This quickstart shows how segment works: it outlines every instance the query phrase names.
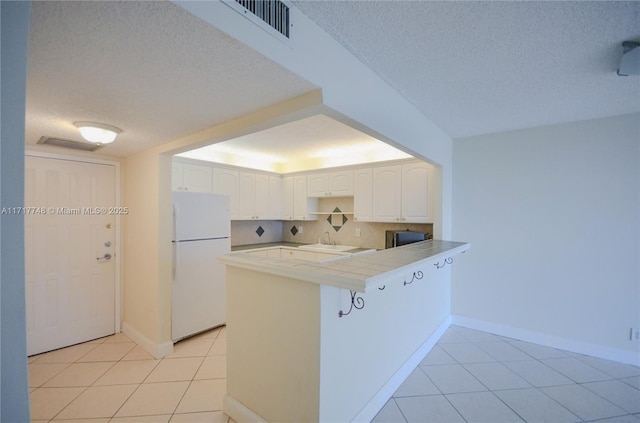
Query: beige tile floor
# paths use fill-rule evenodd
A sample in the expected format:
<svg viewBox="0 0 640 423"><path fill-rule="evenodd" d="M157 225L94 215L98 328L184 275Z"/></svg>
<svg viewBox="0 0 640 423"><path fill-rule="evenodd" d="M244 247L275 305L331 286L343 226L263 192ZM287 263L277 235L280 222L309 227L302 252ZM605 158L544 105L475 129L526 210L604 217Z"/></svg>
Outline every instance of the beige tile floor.
<svg viewBox="0 0 640 423"><path fill-rule="evenodd" d="M218 328L176 344L172 355L159 360L155 359L122 333L47 353L29 357L29 379L32 422L38 422L140 422L166 423L190 422L234 423L231 419L222 412L222 399L226 392L226 328Z"/></svg>
<svg viewBox="0 0 640 423"><path fill-rule="evenodd" d="M373 423L435 423L472 422L495 423L503 422L552 423L598 422L617 423L640 423L640 367L586 356L457 326L450 326L434 347L373 420Z"/></svg>
<svg viewBox="0 0 640 423"><path fill-rule="evenodd" d="M452 325L436 345L375 417L372 423L537 422L567 423L576 422L640 423L640 368L554 349ZM234 423L222 410L222 399L226 391L226 329L220 328L176 344L172 355L157 361L122 334L112 336L29 358L29 375L32 419L36 422L143 422Z"/></svg>

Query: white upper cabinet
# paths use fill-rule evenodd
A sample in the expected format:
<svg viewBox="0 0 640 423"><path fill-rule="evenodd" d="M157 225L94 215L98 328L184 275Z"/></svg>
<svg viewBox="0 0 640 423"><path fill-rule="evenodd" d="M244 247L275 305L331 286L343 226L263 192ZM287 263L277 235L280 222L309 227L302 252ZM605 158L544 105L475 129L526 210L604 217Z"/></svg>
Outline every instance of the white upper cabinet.
<svg viewBox="0 0 640 423"><path fill-rule="evenodd" d="M213 179L214 183L213 192L216 193L230 196L230 215L232 220L238 219L239 213L239 171L223 168L217 168L213 168Z"/></svg>
<svg viewBox="0 0 640 423"><path fill-rule="evenodd" d="M196 164L176 162L172 162L172 190L177 191L208 192L212 192L213 185L212 178L212 168L209 166Z"/></svg>
<svg viewBox="0 0 640 423"><path fill-rule="evenodd" d="M372 206L373 221L382 222L433 223L432 182L432 169L431 165L421 162L400 165L375 167L372 176L373 183Z"/></svg>
<svg viewBox="0 0 640 423"><path fill-rule="evenodd" d="M253 173L239 172L239 199L238 206L239 204L237 220L248 220L255 219L255 195L256 191L255 182L255 176Z"/></svg>
<svg viewBox="0 0 640 423"><path fill-rule="evenodd" d="M432 178L432 166L426 163L421 163L405 164L402 165L402 221L417 223L433 223Z"/></svg>
<svg viewBox="0 0 640 423"><path fill-rule="evenodd" d="M281 220L294 220L294 176L282 177L282 195Z"/></svg>
<svg viewBox="0 0 640 423"><path fill-rule="evenodd" d="M270 191L271 183L269 175L259 173L239 172L239 204L237 220L260 220L273 219L270 216L270 203L277 201L279 206L281 201L280 196L276 199L271 199ZM275 219L280 219L279 215Z"/></svg>
<svg viewBox="0 0 640 423"><path fill-rule="evenodd" d="M181 191L183 187L183 164L174 160L172 163L172 191Z"/></svg>
<svg viewBox="0 0 640 423"><path fill-rule="evenodd" d="M400 165L384 166L373 168L372 176L373 180L372 210L373 216L373 220L377 222L397 222L401 220L402 200L401 186L402 170Z"/></svg>
<svg viewBox="0 0 640 423"><path fill-rule="evenodd" d="M254 209L255 219L267 219L269 216L270 190L269 175L263 174L254 174L255 182Z"/></svg>
<svg viewBox="0 0 640 423"><path fill-rule="evenodd" d="M372 203L373 189L372 168L356 169L353 176L354 187L354 221L369 222L373 221L373 212Z"/></svg>
<svg viewBox="0 0 640 423"><path fill-rule="evenodd" d="M279 176L269 175L268 178L269 187L268 188L268 205L267 218L271 220L278 220L282 219L283 213L282 214L283 194L283 178Z"/></svg>
<svg viewBox="0 0 640 423"><path fill-rule="evenodd" d="M303 175L284 177L282 180L282 220L317 220L317 215L309 214L317 210L317 198L313 198L307 197L307 177Z"/></svg>
<svg viewBox="0 0 640 423"><path fill-rule="evenodd" d="M236 170L231 167L201 164L184 160L174 160L172 164L172 189L178 191L211 192L231 196L231 220L318 220L318 198L354 196L354 220L362 222L382 222L433 223L433 166L417 160L398 162L392 165L374 165L370 167L354 167L344 170L283 177L265 172Z"/></svg>
<svg viewBox="0 0 640 423"><path fill-rule="evenodd" d="M317 198L312 198L308 197L307 188L307 177L302 175L294 176L293 189L293 220L317 220L317 215L309 214L317 211Z"/></svg>
<svg viewBox="0 0 640 423"><path fill-rule="evenodd" d="M329 197L352 196L354 195L353 177L353 171L347 170L348 171L343 171L316 173L307 175L307 197Z"/></svg>

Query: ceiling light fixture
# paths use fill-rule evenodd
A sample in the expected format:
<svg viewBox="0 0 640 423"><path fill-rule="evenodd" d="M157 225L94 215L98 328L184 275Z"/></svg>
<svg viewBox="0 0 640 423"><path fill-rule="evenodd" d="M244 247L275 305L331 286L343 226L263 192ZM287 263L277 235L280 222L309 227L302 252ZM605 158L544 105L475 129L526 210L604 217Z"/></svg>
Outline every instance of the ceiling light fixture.
<svg viewBox="0 0 640 423"><path fill-rule="evenodd" d="M74 124L79 130L83 138L90 142L97 144L107 144L113 142L117 136L123 130L112 126L104 124L92 122L75 122Z"/></svg>

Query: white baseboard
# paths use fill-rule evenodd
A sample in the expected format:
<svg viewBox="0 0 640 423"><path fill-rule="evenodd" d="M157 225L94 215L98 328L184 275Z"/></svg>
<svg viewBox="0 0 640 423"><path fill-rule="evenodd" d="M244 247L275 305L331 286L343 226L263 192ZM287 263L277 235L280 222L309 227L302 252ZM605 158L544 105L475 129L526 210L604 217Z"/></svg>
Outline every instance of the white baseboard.
<svg viewBox="0 0 640 423"><path fill-rule="evenodd" d="M451 324L457 325L498 335L572 352L613 361L640 366L640 354L637 352L617 349L595 344L564 338L510 326L463 316L455 315L451 315Z"/></svg>
<svg viewBox="0 0 640 423"><path fill-rule="evenodd" d="M261 417L227 394L223 399L223 410L225 414L232 418L235 422L240 423L266 423L268 422Z"/></svg>
<svg viewBox="0 0 640 423"><path fill-rule="evenodd" d="M153 342L131 326L126 322L122 322L122 332L155 358L158 359L162 358L173 353L173 342L169 341L159 344Z"/></svg>
<svg viewBox="0 0 640 423"><path fill-rule="evenodd" d="M374 396L355 417L352 422L370 423L373 419L395 392L415 369L431 350L446 331L451 323L451 318L449 315L438 327L434 332L418 349L395 373L389 380Z"/></svg>

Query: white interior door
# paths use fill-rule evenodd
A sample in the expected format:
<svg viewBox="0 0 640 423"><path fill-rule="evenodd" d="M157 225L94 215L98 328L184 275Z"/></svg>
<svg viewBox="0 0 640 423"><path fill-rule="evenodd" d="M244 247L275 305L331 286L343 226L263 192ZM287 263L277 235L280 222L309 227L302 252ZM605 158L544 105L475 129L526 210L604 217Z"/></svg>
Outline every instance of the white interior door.
<svg viewBox="0 0 640 423"><path fill-rule="evenodd" d="M113 209L116 204L115 186L116 176L115 166L49 158L27 156L25 182L25 242L27 337L27 353L31 355L109 335L115 333L115 267L116 215L123 210Z"/></svg>

